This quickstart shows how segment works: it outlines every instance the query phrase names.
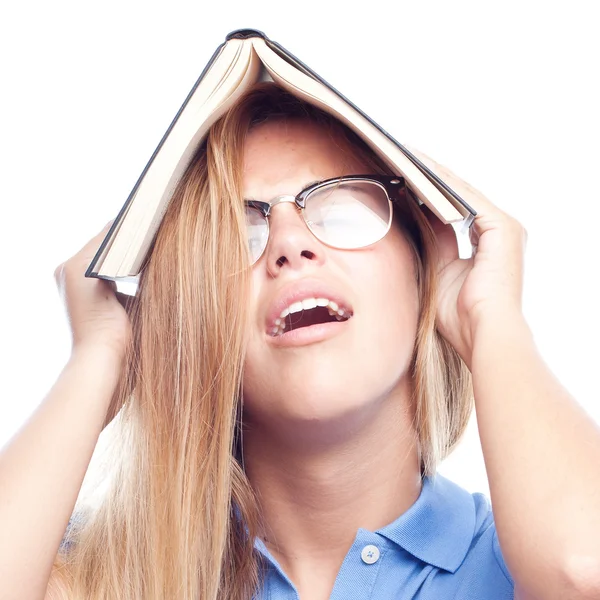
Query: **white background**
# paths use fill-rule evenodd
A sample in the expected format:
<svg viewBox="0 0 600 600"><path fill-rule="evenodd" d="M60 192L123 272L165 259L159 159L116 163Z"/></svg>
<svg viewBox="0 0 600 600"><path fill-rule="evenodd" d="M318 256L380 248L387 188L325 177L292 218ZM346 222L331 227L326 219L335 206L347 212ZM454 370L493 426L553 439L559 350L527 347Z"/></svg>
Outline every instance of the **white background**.
<svg viewBox="0 0 600 600"><path fill-rule="evenodd" d="M55 380L70 354L70 334L52 274L56 266L73 254L115 216L170 121L213 52L229 31L242 27L258 28L287 48L357 104L399 140L421 149L459 174L524 224L529 231L525 311L543 356L559 378L596 421L600 423L598 279L600 196L597 184L600 129L600 51L595 2L370 2L366 3L229 1L211 2L130 2L125 0L88 3L59 1L4 3L0 16L0 182L1 340L0 445L4 444L26 420ZM469 490L489 492L474 418L465 440L440 470Z"/></svg>

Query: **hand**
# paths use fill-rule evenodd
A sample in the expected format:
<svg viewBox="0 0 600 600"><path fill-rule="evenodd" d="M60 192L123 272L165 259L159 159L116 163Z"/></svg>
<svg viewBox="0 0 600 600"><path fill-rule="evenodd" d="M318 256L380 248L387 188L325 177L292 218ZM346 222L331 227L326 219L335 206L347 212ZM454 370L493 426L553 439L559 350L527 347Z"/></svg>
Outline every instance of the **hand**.
<svg viewBox="0 0 600 600"><path fill-rule="evenodd" d="M131 324L125 309L117 297L113 283L104 280L88 278L83 275L112 223L110 221L97 236L93 238L76 254L56 268L54 275L59 291L65 305L72 333L73 349L86 345L105 347L116 353L120 359L124 357L126 348L131 338Z"/></svg>
<svg viewBox="0 0 600 600"><path fill-rule="evenodd" d="M416 150L410 150L478 212L473 225L471 240L477 244L475 255L469 260L459 260L455 233L452 226L444 224L427 209L428 217L436 233L439 243L439 282L437 312L437 326L439 331L452 345L470 368L474 337L477 326L484 319L500 320L522 315L522 301L524 258L527 235L523 226L515 219L497 207L478 191L444 167Z"/></svg>

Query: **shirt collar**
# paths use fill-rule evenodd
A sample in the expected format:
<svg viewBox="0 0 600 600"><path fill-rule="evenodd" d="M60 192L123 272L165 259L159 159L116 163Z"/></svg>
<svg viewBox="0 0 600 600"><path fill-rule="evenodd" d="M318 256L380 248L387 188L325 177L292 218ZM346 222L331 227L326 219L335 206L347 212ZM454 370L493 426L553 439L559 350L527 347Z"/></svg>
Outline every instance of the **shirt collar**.
<svg viewBox="0 0 600 600"><path fill-rule="evenodd" d="M424 562L453 573L463 561L471 545L475 529L476 515L474 502L471 494L438 473L432 477L424 477L421 492L415 503L394 522L376 531L377 532Z"/></svg>

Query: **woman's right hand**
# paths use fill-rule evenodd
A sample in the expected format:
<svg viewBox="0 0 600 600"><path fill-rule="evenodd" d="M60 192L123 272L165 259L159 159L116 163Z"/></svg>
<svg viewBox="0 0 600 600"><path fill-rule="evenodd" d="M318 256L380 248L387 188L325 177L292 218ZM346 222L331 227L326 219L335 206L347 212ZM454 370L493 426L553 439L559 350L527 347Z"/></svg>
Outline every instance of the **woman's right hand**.
<svg viewBox="0 0 600 600"><path fill-rule="evenodd" d="M109 227L110 223L77 253L55 269L55 278L66 308L73 339L72 354L51 389L24 425L0 451L0 582L0 598L54 598L54 587L49 595L49 578L55 575L58 582L63 567L53 566L102 430L121 407L112 404L121 401L123 394L121 372L132 333L131 321L108 281L85 277L85 272Z"/></svg>
<svg viewBox="0 0 600 600"><path fill-rule="evenodd" d="M66 309L72 334L72 352L77 348L88 346L105 347L116 353L122 360L131 337L131 324L127 313L117 298L114 283L105 280L84 277L86 270L113 221L111 221L77 253L56 268L54 276Z"/></svg>

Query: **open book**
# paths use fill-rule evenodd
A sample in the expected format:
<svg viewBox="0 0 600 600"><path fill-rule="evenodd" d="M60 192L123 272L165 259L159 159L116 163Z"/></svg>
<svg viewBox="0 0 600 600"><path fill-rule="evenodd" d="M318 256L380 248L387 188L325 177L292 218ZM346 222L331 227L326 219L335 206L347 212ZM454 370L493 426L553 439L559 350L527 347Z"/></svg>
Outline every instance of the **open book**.
<svg viewBox="0 0 600 600"><path fill-rule="evenodd" d="M467 231L477 213L417 158L352 103L293 55L259 31L245 29L231 32L215 52L172 122L135 185L87 270L85 276L136 283L168 204L177 185L212 125L248 90L258 81L270 79L293 94L330 113L350 127L379 155L395 174L402 175L420 202L425 204L445 223L459 224L461 230Z"/></svg>

